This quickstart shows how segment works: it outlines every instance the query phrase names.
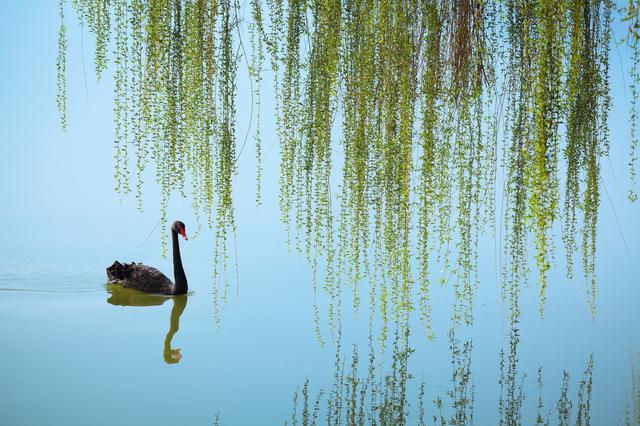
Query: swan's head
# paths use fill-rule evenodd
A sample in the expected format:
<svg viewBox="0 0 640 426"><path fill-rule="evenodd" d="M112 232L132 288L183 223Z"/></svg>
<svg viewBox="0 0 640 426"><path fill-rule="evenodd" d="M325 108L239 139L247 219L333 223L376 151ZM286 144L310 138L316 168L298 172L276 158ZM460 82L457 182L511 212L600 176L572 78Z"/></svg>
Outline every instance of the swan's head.
<svg viewBox="0 0 640 426"><path fill-rule="evenodd" d="M179 234L186 240L188 240L188 238L186 234L186 228L184 223L178 220L173 223L172 228L173 231Z"/></svg>

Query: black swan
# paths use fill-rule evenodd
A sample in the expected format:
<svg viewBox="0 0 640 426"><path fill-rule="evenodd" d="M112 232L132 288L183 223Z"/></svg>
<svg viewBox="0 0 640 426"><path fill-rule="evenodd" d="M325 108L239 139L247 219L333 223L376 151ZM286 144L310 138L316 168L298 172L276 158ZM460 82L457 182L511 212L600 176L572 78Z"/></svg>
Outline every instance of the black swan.
<svg viewBox="0 0 640 426"><path fill-rule="evenodd" d="M116 261L109 267L106 270L110 284L118 284L124 287L150 293L159 293L169 295L178 295L187 293L188 289L187 281L182 264L181 259L178 238L178 233L187 241L186 231L184 223L180 221L175 221L171 228L173 252L173 260L175 284L165 275L155 268L138 263L123 264Z"/></svg>

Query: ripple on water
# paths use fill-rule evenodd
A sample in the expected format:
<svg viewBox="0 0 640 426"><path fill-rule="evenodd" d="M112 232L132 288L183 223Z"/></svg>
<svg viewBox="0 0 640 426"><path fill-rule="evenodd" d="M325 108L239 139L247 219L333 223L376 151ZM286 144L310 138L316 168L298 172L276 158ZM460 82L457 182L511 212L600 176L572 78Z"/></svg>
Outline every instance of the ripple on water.
<svg viewBox="0 0 640 426"><path fill-rule="evenodd" d="M97 271L76 267L72 270L67 267L35 264L0 258L0 291L35 292L58 293L68 293L97 292L104 291L104 285L106 278L103 271Z"/></svg>

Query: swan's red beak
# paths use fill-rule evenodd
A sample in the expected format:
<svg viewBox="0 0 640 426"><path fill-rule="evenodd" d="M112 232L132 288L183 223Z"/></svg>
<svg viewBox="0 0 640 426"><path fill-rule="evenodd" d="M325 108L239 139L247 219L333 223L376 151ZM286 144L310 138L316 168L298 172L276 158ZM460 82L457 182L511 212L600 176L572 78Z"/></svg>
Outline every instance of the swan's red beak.
<svg viewBox="0 0 640 426"><path fill-rule="evenodd" d="M185 232L184 228L180 228L180 235L186 240L188 240L188 238L186 234L186 230Z"/></svg>

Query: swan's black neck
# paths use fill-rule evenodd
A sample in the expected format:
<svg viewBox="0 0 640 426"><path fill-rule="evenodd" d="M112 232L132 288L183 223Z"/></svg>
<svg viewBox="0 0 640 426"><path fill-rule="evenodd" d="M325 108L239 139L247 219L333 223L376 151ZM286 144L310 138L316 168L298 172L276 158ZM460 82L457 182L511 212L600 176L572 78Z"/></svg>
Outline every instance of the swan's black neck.
<svg viewBox="0 0 640 426"><path fill-rule="evenodd" d="M187 293L188 288L186 276L182 265L178 237L178 233L172 229L173 262L174 268L174 286L173 293L174 295Z"/></svg>

